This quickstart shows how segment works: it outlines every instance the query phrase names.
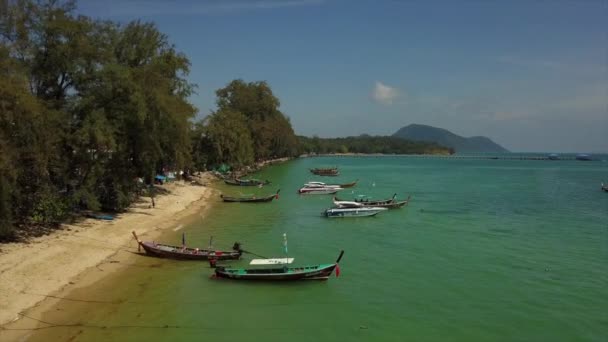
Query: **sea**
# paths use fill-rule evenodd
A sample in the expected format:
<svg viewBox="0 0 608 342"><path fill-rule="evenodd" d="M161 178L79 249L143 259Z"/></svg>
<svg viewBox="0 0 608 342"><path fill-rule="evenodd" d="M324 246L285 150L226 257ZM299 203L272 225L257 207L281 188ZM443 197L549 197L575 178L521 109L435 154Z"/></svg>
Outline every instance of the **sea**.
<svg viewBox="0 0 608 342"><path fill-rule="evenodd" d="M179 231L170 231L162 237L165 243L180 245L183 233L188 245L204 247L211 241L215 249L228 249L238 240L246 251L265 257L284 257L283 234L287 236L287 256L295 258L294 265L332 263L343 249L339 278L334 275L328 280L285 283L251 283L212 278L213 270L204 262L184 262L137 256L127 270L114 273L94 284L69 294L71 300L59 300L56 306L41 318L56 327L31 332L28 340L113 341L535 341L606 341L608 337L608 193L600 190L600 182L608 183L608 157L594 161L419 158L400 156L301 158L264 169L251 176L272 181L265 188L216 185L225 195L269 194L281 189L279 199L263 204L223 203L218 199L204 219L196 219ZM320 213L332 205L332 195L299 195L297 191L307 180L337 183L358 182L356 187L340 191L339 198L412 198L408 206L363 218L325 218ZM310 167L339 167L339 177L317 177L309 172ZM244 267L254 255L232 264Z"/></svg>

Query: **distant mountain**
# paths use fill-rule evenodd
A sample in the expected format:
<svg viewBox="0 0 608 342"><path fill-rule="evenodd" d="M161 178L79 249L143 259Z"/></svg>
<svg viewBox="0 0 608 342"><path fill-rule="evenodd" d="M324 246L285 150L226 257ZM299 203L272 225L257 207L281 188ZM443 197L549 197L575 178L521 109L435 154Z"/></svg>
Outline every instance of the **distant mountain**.
<svg viewBox="0 0 608 342"><path fill-rule="evenodd" d="M508 150L497 144L487 137L479 136L466 138L455 134L445 129L425 125L415 124L411 124L400 129L392 135L394 137L417 141L433 142L453 149L458 153L485 152L495 153L502 152L509 152Z"/></svg>

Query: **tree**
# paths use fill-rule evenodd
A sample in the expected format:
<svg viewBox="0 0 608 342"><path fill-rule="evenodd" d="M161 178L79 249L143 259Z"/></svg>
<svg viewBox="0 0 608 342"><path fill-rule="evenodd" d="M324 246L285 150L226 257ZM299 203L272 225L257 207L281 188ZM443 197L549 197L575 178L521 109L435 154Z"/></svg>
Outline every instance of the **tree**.
<svg viewBox="0 0 608 342"><path fill-rule="evenodd" d="M238 168L251 164L254 156L251 138L249 131L245 123L245 118L241 113L227 109L222 109L208 116L204 139L208 139L211 148L210 155L210 161L214 164L227 163L233 167Z"/></svg>
<svg viewBox="0 0 608 342"><path fill-rule="evenodd" d="M216 91L218 110L231 110L244 114L254 145L255 159L264 159L296 155L298 147L298 142L289 121L279 109L280 103L277 97L275 97L269 85L264 81L246 83L242 80L232 80L227 86Z"/></svg>

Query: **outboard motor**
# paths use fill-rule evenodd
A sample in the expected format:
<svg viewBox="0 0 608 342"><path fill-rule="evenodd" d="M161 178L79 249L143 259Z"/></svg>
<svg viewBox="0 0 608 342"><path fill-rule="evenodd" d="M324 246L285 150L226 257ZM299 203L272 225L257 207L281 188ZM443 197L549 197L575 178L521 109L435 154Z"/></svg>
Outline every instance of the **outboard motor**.
<svg viewBox="0 0 608 342"><path fill-rule="evenodd" d="M209 264L211 268L216 268L217 259L213 258L209 258Z"/></svg>

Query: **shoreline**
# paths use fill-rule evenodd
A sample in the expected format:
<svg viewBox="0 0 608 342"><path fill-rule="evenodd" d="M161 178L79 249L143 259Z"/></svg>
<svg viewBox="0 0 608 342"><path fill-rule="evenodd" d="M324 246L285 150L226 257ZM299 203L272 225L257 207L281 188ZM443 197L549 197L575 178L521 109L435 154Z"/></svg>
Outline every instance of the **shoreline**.
<svg viewBox="0 0 608 342"><path fill-rule="evenodd" d="M213 202L209 200L219 191L207 186L197 186L179 181L162 186L170 192L155 198L156 208L149 208L150 203L145 199L141 199L133 204L126 213L121 214L111 221L89 219L73 224L63 224L61 230L57 230L48 235L31 239L26 242L12 243L1 246L0 255L0 331L6 326L21 321L21 313L41 305L58 293L70 290L68 288L86 286L123 268L123 266L113 267L106 272L94 274L90 270L97 268L102 264L115 263L114 259L121 251L136 252L137 246L130 232L134 230L145 239L157 238L171 229L176 230L199 215L203 217ZM205 172L201 178L204 184L216 180L209 172ZM135 255L130 254L119 257L122 261L127 260Z"/></svg>

